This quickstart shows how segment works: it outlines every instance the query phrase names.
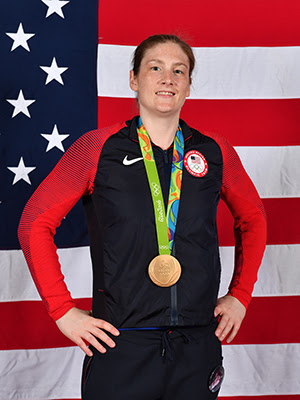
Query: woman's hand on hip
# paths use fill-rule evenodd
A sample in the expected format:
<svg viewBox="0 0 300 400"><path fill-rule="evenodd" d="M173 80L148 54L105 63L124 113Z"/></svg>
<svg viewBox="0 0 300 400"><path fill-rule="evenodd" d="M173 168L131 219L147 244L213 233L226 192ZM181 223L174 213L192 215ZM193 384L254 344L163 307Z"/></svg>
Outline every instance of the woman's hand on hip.
<svg viewBox="0 0 300 400"><path fill-rule="evenodd" d="M219 316L220 317L218 326L215 332L216 335L220 341L223 341L230 332L230 334L225 342L229 343L232 341L238 332L239 329L246 313L246 309L244 305L236 298L230 295L226 295L226 296L219 298L214 312L215 317Z"/></svg>
<svg viewBox="0 0 300 400"><path fill-rule="evenodd" d="M86 343L87 342L89 343L101 353L106 353L106 348L96 339L99 339L112 349L117 344L104 332L106 331L117 337L120 332L111 324L101 319L93 318L90 311L78 309L74 307L67 312L67 313L55 322L62 333L80 347L88 356L92 356L93 354Z"/></svg>

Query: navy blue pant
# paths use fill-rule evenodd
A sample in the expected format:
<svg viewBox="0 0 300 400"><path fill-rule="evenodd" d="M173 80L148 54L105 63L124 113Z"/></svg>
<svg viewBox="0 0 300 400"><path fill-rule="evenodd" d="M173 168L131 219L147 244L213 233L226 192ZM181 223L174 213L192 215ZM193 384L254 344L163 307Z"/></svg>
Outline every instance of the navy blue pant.
<svg viewBox="0 0 300 400"><path fill-rule="evenodd" d="M220 381L219 375L222 370L221 344L214 334L215 324L209 327L177 328L173 330L155 330L121 331L120 336L112 338L116 341L116 347L112 349L108 348L106 354L101 354L92 347L93 357L85 357L83 368L82 383L82 400L182 400L212 400L217 398L218 390L214 382Z"/></svg>

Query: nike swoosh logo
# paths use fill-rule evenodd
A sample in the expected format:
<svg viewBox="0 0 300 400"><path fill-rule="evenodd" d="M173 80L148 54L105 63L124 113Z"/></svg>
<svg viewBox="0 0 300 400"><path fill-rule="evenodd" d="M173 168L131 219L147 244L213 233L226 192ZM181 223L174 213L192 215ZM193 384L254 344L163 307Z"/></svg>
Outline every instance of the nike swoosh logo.
<svg viewBox="0 0 300 400"><path fill-rule="evenodd" d="M123 165L127 165L125 166L131 165L139 161L143 160L143 157L136 158L129 160L128 159L128 155L126 155L123 160Z"/></svg>

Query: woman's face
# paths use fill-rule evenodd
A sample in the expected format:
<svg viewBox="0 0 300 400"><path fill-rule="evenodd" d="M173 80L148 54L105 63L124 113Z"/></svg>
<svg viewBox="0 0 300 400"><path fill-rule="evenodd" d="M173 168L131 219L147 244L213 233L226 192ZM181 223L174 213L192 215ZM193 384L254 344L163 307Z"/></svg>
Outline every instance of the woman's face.
<svg viewBox="0 0 300 400"><path fill-rule="evenodd" d="M167 115L165 116L175 115L179 116L181 108L190 93L189 60L188 57L178 44L171 42L167 42L162 44L158 44L146 51L141 63L139 72L137 76L130 70L130 85L131 89L137 92L140 110L141 115L146 113L149 115Z"/></svg>

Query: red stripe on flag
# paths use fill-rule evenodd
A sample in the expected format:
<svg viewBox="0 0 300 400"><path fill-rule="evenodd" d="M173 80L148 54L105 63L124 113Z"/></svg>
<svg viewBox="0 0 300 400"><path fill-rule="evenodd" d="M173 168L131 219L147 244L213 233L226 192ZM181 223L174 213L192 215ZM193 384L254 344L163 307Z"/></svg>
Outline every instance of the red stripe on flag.
<svg viewBox="0 0 300 400"><path fill-rule="evenodd" d="M300 145L300 137L299 133L300 129L300 99L273 99L271 100L187 100L182 110L181 117L191 126L204 132L207 131L219 133L228 139L231 144L235 146L283 146ZM111 125L130 118L138 113L135 99L98 97L98 126L103 127Z"/></svg>
<svg viewBox="0 0 300 400"><path fill-rule="evenodd" d="M14 302L0 303L0 313L2 324L0 340L0 350L45 348L74 346L74 343L67 339L58 329L53 321L48 315L45 307L41 301L26 301L22 302ZM289 297L257 297L253 298L249 306L248 311L240 331L233 344L260 344L283 343L297 343L300 338L300 324L299 319L295 318L296 313L300 306L300 297L293 296ZM90 309L91 305L91 299L78 299L77 306L82 309Z"/></svg>
<svg viewBox="0 0 300 400"><path fill-rule="evenodd" d="M283 244L296 244L300 243L300 232L299 228L300 224L300 215L299 211L300 207L300 198L281 198L279 199L276 198L272 199L262 199L266 211L268 227L267 242L268 245ZM223 201L221 201L218 210L218 229L220 246L234 246L233 222L233 218L229 210Z"/></svg>
<svg viewBox="0 0 300 400"><path fill-rule="evenodd" d="M144 0L141 6L140 0L132 0L129 8L127 2L118 2L117 11L115 1L99 1L99 41L106 44L135 45L150 35L160 33L176 33L184 37L193 46L205 46L209 47L218 46L292 46L300 44L300 32L299 28L300 10L300 2L296 0L275 0L271 2L259 0L231 0L229 3L223 0L216 0L212 2L187 2L182 7L170 0L155 3L149 0Z"/></svg>
<svg viewBox="0 0 300 400"><path fill-rule="evenodd" d="M55 323L49 316L42 301L24 301L22 302L6 302L0 303L1 328L0 343L0 350L27 349L33 349L74 346L74 343L69 340L60 332ZM92 299L75 299L76 306L81 309L86 309L90 310L92 307Z"/></svg>
<svg viewBox="0 0 300 400"><path fill-rule="evenodd" d="M300 198L283 198L281 199L263 199L263 203L266 211L268 227L267 240L267 244L296 244L300 243L300 232L299 228L300 224Z"/></svg>
<svg viewBox="0 0 300 400"><path fill-rule="evenodd" d="M253 297L249 305L245 318L237 335L232 344L265 344L288 343L298 343L300 340L300 320L297 316L300 305L300 296L285 296L280 297Z"/></svg>

